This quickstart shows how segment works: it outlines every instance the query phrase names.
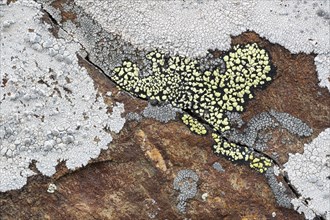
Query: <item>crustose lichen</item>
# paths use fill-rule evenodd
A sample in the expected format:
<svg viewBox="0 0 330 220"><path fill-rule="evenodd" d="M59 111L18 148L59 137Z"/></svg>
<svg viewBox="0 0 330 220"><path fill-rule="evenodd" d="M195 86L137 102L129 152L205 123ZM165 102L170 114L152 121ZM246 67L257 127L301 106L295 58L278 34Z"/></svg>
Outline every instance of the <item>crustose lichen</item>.
<svg viewBox="0 0 330 220"><path fill-rule="evenodd" d="M186 112L182 118L183 122L190 127L193 132L202 135L207 133L207 128L202 124L206 124L212 128L212 136L216 143L213 148L215 153L226 157L233 161L248 161L251 167L263 173L271 164L271 160L262 156L258 156L256 152L251 148L234 143L228 142L221 133L230 129L230 123L226 113L229 112L242 112L247 101L254 97L253 90L258 87L262 87L272 80L273 73L269 55L265 49L261 49L256 43L244 45L237 45L222 58L225 64L225 71L220 63L211 69L202 70L201 65L195 60L182 56L169 56L157 50L150 52L146 55L146 59L150 61L152 73L154 74L143 77L138 66L130 61L127 60L123 61L122 66L116 67L113 71L111 78L122 88L136 96L148 100L154 104L167 103Z"/></svg>

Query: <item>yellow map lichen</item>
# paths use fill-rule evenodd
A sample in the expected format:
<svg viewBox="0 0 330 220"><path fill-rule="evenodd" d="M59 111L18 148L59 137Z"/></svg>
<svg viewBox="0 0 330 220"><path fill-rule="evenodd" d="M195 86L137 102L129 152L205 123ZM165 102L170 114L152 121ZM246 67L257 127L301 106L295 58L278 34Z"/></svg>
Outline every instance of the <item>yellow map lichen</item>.
<svg viewBox="0 0 330 220"><path fill-rule="evenodd" d="M111 77L120 87L138 97L159 103L169 103L173 106L181 109L190 114L182 116L183 122L190 127L192 131L198 134L206 134L206 129L199 121L206 123L213 129L215 142L214 150L216 154L223 155L234 161L248 161L251 167L263 173L271 164L271 161L267 158L258 155L252 148L228 142L220 134L230 129L230 123L225 113L234 111L238 112L242 112L246 102L254 97L253 92L254 88L263 86L268 82L272 80L270 58L266 50L260 48L255 44L237 45L228 53L223 58L226 67L225 71L220 71L220 66L205 71L201 71L199 62L183 56L169 56L157 50L151 52L146 55L146 59L150 61L153 74L145 77L140 77L140 71L136 64L129 61L124 61L121 66L115 68Z"/></svg>
<svg viewBox="0 0 330 220"><path fill-rule="evenodd" d="M203 124L199 123L197 119L187 114L184 114L182 117L182 119L183 123L189 127L191 131L197 134L201 135L205 135L207 132L207 130Z"/></svg>

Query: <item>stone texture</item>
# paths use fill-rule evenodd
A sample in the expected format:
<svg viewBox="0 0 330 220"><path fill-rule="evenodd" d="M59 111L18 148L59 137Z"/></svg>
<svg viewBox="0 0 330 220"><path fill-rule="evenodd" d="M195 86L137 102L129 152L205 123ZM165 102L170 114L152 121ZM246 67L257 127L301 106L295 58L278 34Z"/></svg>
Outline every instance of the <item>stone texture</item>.
<svg viewBox="0 0 330 220"><path fill-rule="evenodd" d="M192 134L189 129L178 120L164 124L152 119L141 118L141 121L128 121L119 134L112 134L113 140L109 149L103 150L98 158L91 160L87 166L76 171L69 171L64 163L58 164L56 174L50 178L39 174L28 179L28 184L20 190L0 193L0 219L150 219L241 219L272 219L272 215L276 212L276 219L305 219L293 210L279 207L265 177L246 166L232 163L220 157L216 157L211 151L212 141L210 136L200 136ZM255 115L273 109L280 112L286 112L302 120L314 130L313 136L306 138L298 138L284 130L272 130L272 138L268 143L267 154L277 153L279 166L288 161L288 153L302 153L304 143L308 143L330 124L330 96L327 90L319 87L313 55L300 54L294 55L281 46L272 44L251 31L232 38L232 44L252 42L256 42L269 51L277 70L276 79L264 90L258 91L255 99L251 100L242 116L244 121L248 121ZM112 111L112 104L119 102L125 105L124 116L131 112L141 113L148 103L119 90L99 69L80 56L80 65L85 67L94 81L95 86L100 92L108 106L108 112ZM176 209L178 193L173 187L173 181L177 173L184 169L191 169L199 175L197 196L187 202L186 214L182 214ZM52 5L60 12L61 18L60 22L69 21L75 22L76 15L64 10L65 0L60 0ZM226 171L220 173L211 166L218 161ZM53 182L58 189L52 194L47 193L48 185ZM106 94L109 90L113 94L111 100ZM209 193L206 200L201 199L204 193ZM213 51L214 55L221 55L222 51ZM56 25L52 32L56 35ZM283 138L291 141L283 143ZM31 169L37 171L32 163ZM277 178L285 183L283 177Z"/></svg>

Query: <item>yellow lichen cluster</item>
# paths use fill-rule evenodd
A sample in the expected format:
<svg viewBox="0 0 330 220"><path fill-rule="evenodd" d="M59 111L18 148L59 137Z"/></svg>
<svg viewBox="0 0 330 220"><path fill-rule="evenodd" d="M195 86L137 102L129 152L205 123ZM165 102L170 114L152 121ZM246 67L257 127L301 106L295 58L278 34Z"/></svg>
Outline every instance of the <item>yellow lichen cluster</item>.
<svg viewBox="0 0 330 220"><path fill-rule="evenodd" d="M138 97L159 103L169 103L173 106L191 113L205 122L210 125L214 132L223 132L230 129L230 123L225 113L233 111L240 112L244 111L244 105L248 100L253 98L253 89L266 83L272 80L270 72L271 70L269 54L264 50L260 48L255 44L239 45L235 46L228 54L223 57L225 63L226 69L223 73L218 66L209 70L201 71L198 61L182 56L169 56L157 50L151 52L146 55L146 59L150 61L153 74L145 77L141 77L139 68L133 63L129 61L124 61L122 66L115 68L111 77L120 87ZM240 147L222 140L214 148L216 153L230 157L233 160L245 160L246 149L251 150L246 147ZM183 121L193 131L200 134L206 133L206 128L191 116L184 116ZM260 158L261 162L256 160L252 151L248 156L251 167L261 170L270 164L266 158Z"/></svg>
<svg viewBox="0 0 330 220"><path fill-rule="evenodd" d="M251 149L245 146L238 145L234 143L231 143L227 141L222 137L215 133L211 133L213 138L216 143L213 147L215 153L227 157L229 160L234 161L244 161L249 162L250 167L260 172L261 173L266 172L267 168L271 166L271 161L270 159L263 156L257 156L255 152Z"/></svg>
<svg viewBox="0 0 330 220"><path fill-rule="evenodd" d="M189 127L191 131L197 134L201 135L205 135L207 132L207 130L205 126L199 122L198 121L198 120L187 114L183 114L182 119L183 123Z"/></svg>

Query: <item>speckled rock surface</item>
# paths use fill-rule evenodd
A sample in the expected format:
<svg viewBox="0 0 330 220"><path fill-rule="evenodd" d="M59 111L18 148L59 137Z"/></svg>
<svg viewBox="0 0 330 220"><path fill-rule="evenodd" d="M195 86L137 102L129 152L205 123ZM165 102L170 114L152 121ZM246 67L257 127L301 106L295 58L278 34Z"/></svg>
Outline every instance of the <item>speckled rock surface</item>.
<svg viewBox="0 0 330 220"><path fill-rule="evenodd" d="M85 69L92 80L95 88L107 107L107 113L125 118L131 117L122 128L105 127L105 131L111 134L112 140L107 149L102 150L99 156L90 160L87 166L73 170L68 169L63 161L56 166L56 173L51 176L45 176L38 171L35 161L31 162L29 167L36 175L28 177L27 183L23 188L0 193L0 219L220 219L304 219L308 217L293 210L293 206L286 202L299 197L299 193L291 185L290 177L283 168L284 164L290 161L289 154L304 154L304 144L308 144L326 129L330 127L330 95L327 89L319 87L317 68L314 64L315 56L302 53L292 54L281 45L271 43L254 32L245 32L231 39L232 44L256 42L270 53L277 73L273 82L264 90L258 90L255 98L248 103L246 110L240 117L235 116L237 132L242 132L249 127L251 119L261 114L268 114L273 121L277 120L278 126L273 127L269 126L259 131L255 139L263 153L271 156L278 163L266 176L252 170L248 166L230 162L224 158L214 155L211 148L213 144L211 135L201 136L193 134L178 118L173 118L176 112L168 108L163 118L153 118L153 112L147 102L134 97L118 88L105 74L108 54L104 55L105 59L101 61L101 49L109 44L99 41L97 45L92 39L89 46L88 39L84 41L77 35L78 41L87 50L78 53L78 64ZM63 36L62 26L68 33L75 34L77 30L85 28L86 15L82 11L77 15L72 9L73 1L60 0L43 5L46 12L42 20L51 25L50 31L57 37ZM313 130L312 135L300 136L290 132L289 126L281 126L281 121L272 116L272 112L279 114L289 114L299 120ZM199 177L192 178L185 188L173 183L182 170L190 170ZM184 213L178 207L183 192L176 189L189 189L189 186L197 186L197 191L184 200ZM108 34L99 26L91 35L105 36ZM221 58L222 51L215 50L211 54ZM116 65L114 60L109 66Z"/></svg>

